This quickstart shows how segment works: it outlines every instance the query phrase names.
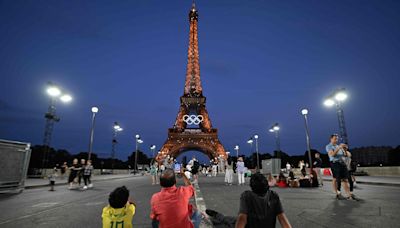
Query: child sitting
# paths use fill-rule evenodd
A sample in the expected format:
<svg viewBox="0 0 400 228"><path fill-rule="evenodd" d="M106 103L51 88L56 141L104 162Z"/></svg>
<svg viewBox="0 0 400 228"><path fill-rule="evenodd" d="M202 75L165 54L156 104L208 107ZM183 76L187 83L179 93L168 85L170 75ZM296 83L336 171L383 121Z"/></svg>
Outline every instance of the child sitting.
<svg viewBox="0 0 400 228"><path fill-rule="evenodd" d="M132 220L135 213L135 204L129 201L129 190L124 186L116 188L113 192L110 193L109 198L109 205L103 208L102 217L103 224L103 228L113 228L117 227L132 228Z"/></svg>

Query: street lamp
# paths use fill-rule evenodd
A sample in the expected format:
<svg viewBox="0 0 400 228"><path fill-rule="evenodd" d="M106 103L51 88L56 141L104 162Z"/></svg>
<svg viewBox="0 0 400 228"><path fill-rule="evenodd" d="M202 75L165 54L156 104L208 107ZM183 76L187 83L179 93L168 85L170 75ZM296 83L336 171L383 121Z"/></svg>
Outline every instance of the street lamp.
<svg viewBox="0 0 400 228"><path fill-rule="evenodd" d="M259 156L258 141L258 137L260 137L256 134L255 133L254 138L256 142L256 149L257 163L256 170L259 171Z"/></svg>
<svg viewBox="0 0 400 228"><path fill-rule="evenodd" d="M313 168L312 165L313 165L312 163L311 148L310 141L310 137L308 123L308 119L307 117L308 113L308 109L305 109L305 108L301 110L301 113L304 117L305 124L306 138L308 154L310 167L311 169Z"/></svg>
<svg viewBox="0 0 400 228"><path fill-rule="evenodd" d="M116 147L117 142L118 144L116 137L117 137L117 133L122 131L123 130L118 123L119 122L114 122L113 131L114 129L113 133L112 146L112 174L113 172L115 159Z"/></svg>
<svg viewBox="0 0 400 228"><path fill-rule="evenodd" d="M138 163L137 161L138 159L138 154L139 144L142 144L143 143L143 139L142 141L139 134L136 134L135 136L136 142L135 146L136 144L135 160L134 168L135 174L138 172L138 165L137 167Z"/></svg>
<svg viewBox="0 0 400 228"><path fill-rule="evenodd" d="M60 119L56 114L56 109L55 105L57 100L59 99L62 103L67 103L71 101L72 99L71 95L64 93L63 90L54 84L50 82L49 81L46 91L50 98L49 107L48 105L48 110L45 114L46 123L45 124L45 130L44 135L43 144L45 148L43 153L42 166L42 175L45 175L45 167L47 163L48 156L48 152L50 148L50 146L54 124L55 123L60 121Z"/></svg>
<svg viewBox="0 0 400 228"><path fill-rule="evenodd" d="M344 143L348 145L348 139L347 132L345 124L343 108L342 109L342 104L348 97L348 96L345 89L341 87L341 89L336 90L329 96L325 99L324 104L325 106L330 107L336 105L337 114L338 118L339 125L340 135Z"/></svg>
<svg viewBox="0 0 400 228"><path fill-rule="evenodd" d="M252 149L253 143L254 142L252 137L248 139L247 142L249 144L250 144L251 151L249 152L252 153Z"/></svg>
<svg viewBox="0 0 400 228"><path fill-rule="evenodd" d="M90 160L91 159L91 155L93 146L94 130L95 120L96 113L99 111L97 107L96 108L95 106L91 108L92 116L92 121L90 135L89 145L88 158L87 160Z"/></svg>
<svg viewBox="0 0 400 228"><path fill-rule="evenodd" d="M152 152L152 154L153 160L155 155L154 156L155 153L156 145L151 145L150 148Z"/></svg>
<svg viewBox="0 0 400 228"><path fill-rule="evenodd" d="M247 142L249 145L250 143L250 154L252 154L252 149L253 143L254 141L252 137L248 139Z"/></svg>
<svg viewBox="0 0 400 228"><path fill-rule="evenodd" d="M280 139L279 134L280 128L278 123L275 123L269 130L269 132L274 133L275 133L276 145L277 157L280 158L280 150L281 152L280 145Z"/></svg>
<svg viewBox="0 0 400 228"><path fill-rule="evenodd" d="M236 155L238 156L236 156L238 159L239 151L239 145L235 145L234 150L236 150Z"/></svg>

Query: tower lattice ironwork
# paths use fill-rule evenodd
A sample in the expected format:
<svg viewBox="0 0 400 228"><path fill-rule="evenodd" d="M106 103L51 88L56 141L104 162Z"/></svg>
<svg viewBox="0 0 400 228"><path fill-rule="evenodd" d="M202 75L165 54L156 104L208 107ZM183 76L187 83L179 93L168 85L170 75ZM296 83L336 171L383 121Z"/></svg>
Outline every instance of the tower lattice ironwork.
<svg viewBox="0 0 400 228"><path fill-rule="evenodd" d="M189 150L197 150L204 153L211 159L217 160L219 158L227 159L227 155L225 150L218 137L218 130L212 127L210 118L206 108L206 98L203 94L203 89L201 84L198 42L198 12L193 4L189 14L189 18L190 26L189 35L188 58L184 91L183 96L180 97L180 105L178 114L173 127L168 129L168 137L156 158L160 163L167 156L176 158L180 154Z"/></svg>

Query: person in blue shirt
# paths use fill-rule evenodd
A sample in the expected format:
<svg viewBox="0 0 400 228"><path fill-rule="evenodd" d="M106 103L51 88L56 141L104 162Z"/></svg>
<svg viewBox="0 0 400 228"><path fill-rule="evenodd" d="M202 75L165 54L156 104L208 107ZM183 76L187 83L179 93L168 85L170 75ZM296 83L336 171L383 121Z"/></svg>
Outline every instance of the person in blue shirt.
<svg viewBox="0 0 400 228"><path fill-rule="evenodd" d="M348 147L346 144L342 144L338 145L338 135L334 134L330 136L330 143L326 146L326 150L328 154L331 165L331 168L333 176L332 184L333 190L336 194L336 199L343 199L343 197L337 189L338 189L337 183L343 182L343 186L347 195L347 199L356 199L350 192L349 187L347 180L349 175L348 170L344 161L344 157L347 156L346 151L343 149Z"/></svg>

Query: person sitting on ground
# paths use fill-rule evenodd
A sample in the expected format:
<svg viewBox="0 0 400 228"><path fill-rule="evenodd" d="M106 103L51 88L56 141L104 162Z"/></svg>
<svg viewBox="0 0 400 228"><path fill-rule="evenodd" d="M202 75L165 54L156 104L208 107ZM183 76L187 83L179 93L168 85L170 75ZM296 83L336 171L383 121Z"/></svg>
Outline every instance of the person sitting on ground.
<svg viewBox="0 0 400 228"><path fill-rule="evenodd" d="M251 191L248 190L242 193L240 200L240 205L239 214L237 218L236 224L236 228L240 228L249 227L253 228L264 227L275 227L276 223L276 217L279 221L282 228L290 228L291 226L283 210L278 194L271 190L269 188L267 179L261 173L257 173L253 175L252 174L250 182Z"/></svg>
<svg viewBox="0 0 400 228"><path fill-rule="evenodd" d="M194 228L192 227L198 228L201 221L201 213L192 206L189 202L190 198L194 196L194 189L189 180L183 172L183 168L179 171L183 179L185 186L176 187L176 179L174 170L168 168L160 175L160 184L162 188L160 192L153 194L151 201L151 211L150 218L153 220L152 225L153 227L168 228Z"/></svg>
<svg viewBox="0 0 400 228"><path fill-rule="evenodd" d="M311 182L311 187L319 187L319 183L318 176L315 170L311 170L310 178Z"/></svg>
<svg viewBox="0 0 400 228"><path fill-rule="evenodd" d="M293 171L290 171L289 174L288 181L289 187L296 188L300 187L299 182L297 178L295 178Z"/></svg>
<svg viewBox="0 0 400 228"><path fill-rule="evenodd" d="M277 186L281 188L285 188L288 187L288 182L286 177L285 177L283 172L280 172L277 183Z"/></svg>
<svg viewBox="0 0 400 228"><path fill-rule="evenodd" d="M269 187L273 187L276 186L277 182L275 178L270 174L268 174L268 183Z"/></svg>
<svg viewBox="0 0 400 228"><path fill-rule="evenodd" d="M318 182L317 175L315 171L316 170L311 170L311 171L310 175L306 175L300 178L299 181L300 187L318 187Z"/></svg>
<svg viewBox="0 0 400 228"><path fill-rule="evenodd" d="M302 169L301 168L301 173L303 177L306 177L307 173L306 171L306 167L304 165Z"/></svg>
<svg viewBox="0 0 400 228"><path fill-rule="evenodd" d="M103 208L102 217L103 228L113 228L117 227L132 228L132 220L135 213L136 205L129 200L129 190L124 186L117 188L110 193L108 201L109 201L109 205Z"/></svg>

